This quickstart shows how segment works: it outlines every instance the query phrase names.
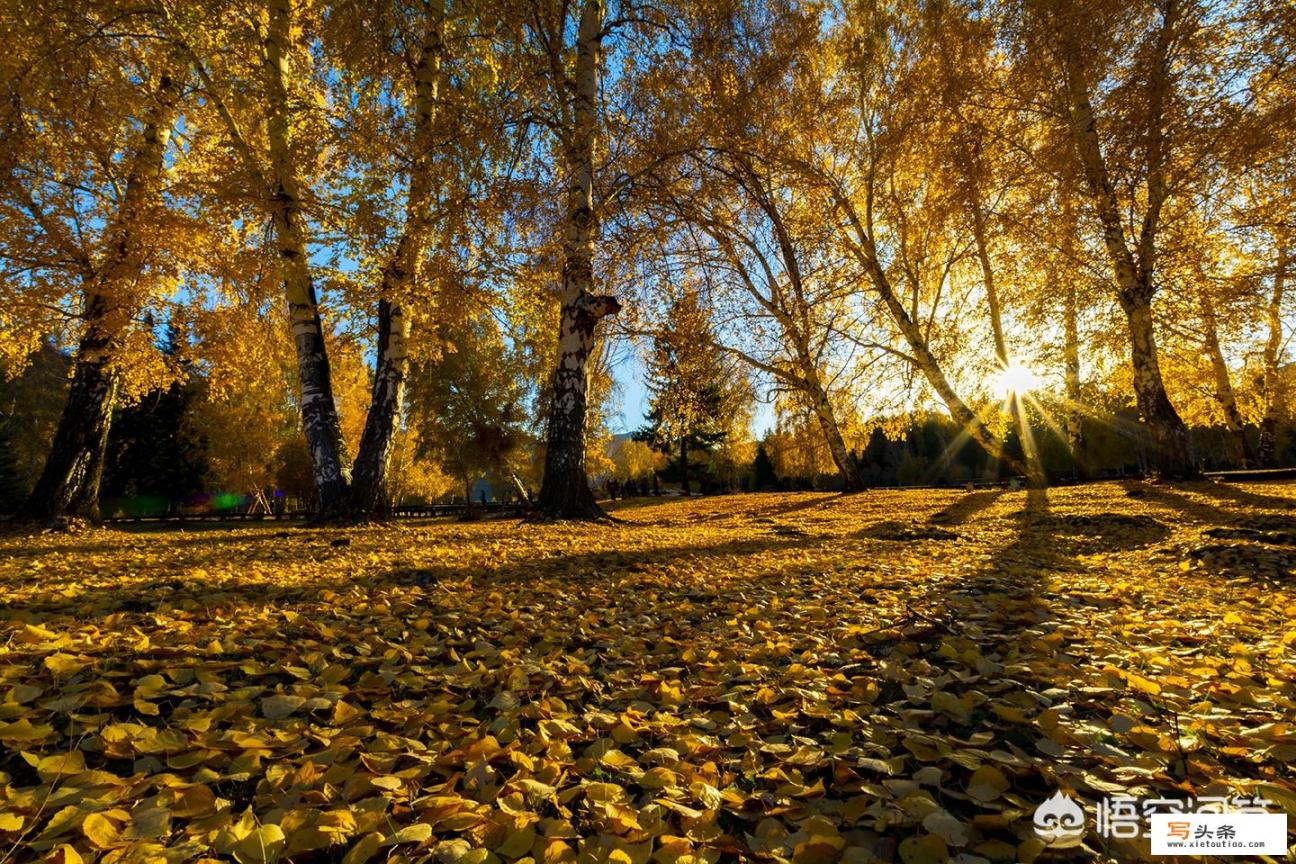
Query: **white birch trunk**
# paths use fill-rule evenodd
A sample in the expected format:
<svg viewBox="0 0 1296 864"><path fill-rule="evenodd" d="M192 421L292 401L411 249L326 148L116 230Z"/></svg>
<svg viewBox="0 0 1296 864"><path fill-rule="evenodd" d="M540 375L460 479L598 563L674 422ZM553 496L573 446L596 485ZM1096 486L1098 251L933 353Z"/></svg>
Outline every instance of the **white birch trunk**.
<svg viewBox="0 0 1296 864"><path fill-rule="evenodd" d="M353 506L359 516L384 516L392 504L386 486L391 457L403 410L409 361L410 320L403 307L407 297L419 284L430 231L433 188L431 172L441 71L445 55L444 34L445 15L444 0L430 0L428 29L414 73L414 127L411 142L412 157L403 233L381 277L379 292L378 350L374 382L364 430L353 469Z"/></svg>
<svg viewBox="0 0 1296 864"><path fill-rule="evenodd" d="M1092 103L1076 58L1070 57L1063 72L1070 106L1070 133L1091 198L1101 223L1103 240L1115 277L1117 298L1126 316L1129 331L1134 388L1138 408L1151 434L1157 473L1168 479L1188 479L1200 476L1192 457L1187 427L1169 400L1159 365L1151 304L1155 291L1156 242L1161 209L1167 198L1165 138L1162 115L1169 88L1169 41L1177 14L1177 0L1168 0L1152 63L1152 79L1149 86L1146 206L1135 252L1126 244L1119 205L1103 155Z"/></svg>
<svg viewBox="0 0 1296 864"><path fill-rule="evenodd" d="M619 311L620 305L614 297L594 295L593 258L599 227L593 192L595 142L598 126L597 107L603 12L601 0L584 0L578 33L571 113L572 127L562 150L568 186L564 220L562 280L557 365L553 376L544 476L538 503L539 514L547 518L598 518L603 515L591 492L585 472L585 422L588 393L588 362L598 321Z"/></svg>
<svg viewBox="0 0 1296 864"><path fill-rule="evenodd" d="M1272 467L1277 463L1277 431L1279 423L1286 412L1285 394L1280 375L1280 353L1283 339L1282 306L1284 297L1286 272L1290 262L1286 234L1278 231L1276 238L1277 257L1271 292L1267 305L1267 334L1263 354L1263 381L1264 415L1260 424L1259 460L1264 467Z"/></svg>
<svg viewBox="0 0 1296 864"><path fill-rule="evenodd" d="M1251 467L1254 457L1246 433L1245 424L1238 406L1228 367L1222 351L1218 335L1218 319L1214 304L1204 285L1199 292L1199 302L1202 319L1204 348L1211 365L1215 386L1215 397L1220 405L1228 429L1234 441L1235 455L1243 468Z"/></svg>
<svg viewBox="0 0 1296 864"><path fill-rule="evenodd" d="M290 75L288 57L292 17L291 0L271 0L265 46L265 82L268 93L267 137L270 151L270 205L280 259L280 268L297 358L301 411L321 516L337 516L348 504L350 475L346 447L335 402L323 328L308 258L299 181L291 144L288 81Z"/></svg>

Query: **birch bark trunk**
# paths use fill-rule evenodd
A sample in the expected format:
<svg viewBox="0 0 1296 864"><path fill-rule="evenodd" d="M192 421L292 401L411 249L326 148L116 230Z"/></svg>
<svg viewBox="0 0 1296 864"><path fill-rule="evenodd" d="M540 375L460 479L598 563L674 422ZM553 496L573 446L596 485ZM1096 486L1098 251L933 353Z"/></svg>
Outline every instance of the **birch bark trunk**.
<svg viewBox="0 0 1296 864"><path fill-rule="evenodd" d="M1168 398L1160 368L1153 324L1152 302L1156 289L1154 280L1160 212L1169 194L1165 175L1167 158L1163 115L1170 88L1170 42L1179 11L1177 0L1165 0L1161 27L1155 44L1148 85L1145 209L1134 252L1126 242L1120 208L1101 148L1095 113L1078 57L1068 56L1063 70L1070 114L1070 132L1090 196L1101 221L1103 242L1114 273L1117 298L1125 314L1129 331L1134 387L1137 405L1151 436L1156 472L1165 479L1191 479L1201 476L1192 458L1188 429Z"/></svg>
<svg viewBox="0 0 1296 864"><path fill-rule="evenodd" d="M281 273L297 360L303 426L311 461L320 515L327 519L343 514L349 502L350 475L346 447L336 406L322 322L308 257L299 181L292 149L287 81L290 74L288 58L292 13L290 0L272 0L269 9L269 24L265 41L265 76L269 99L266 129L270 152L270 207L280 258Z"/></svg>
<svg viewBox="0 0 1296 864"><path fill-rule="evenodd" d="M1261 466L1274 467L1277 461L1277 431L1280 420L1285 413L1285 392L1282 386L1279 365L1282 342L1282 305L1284 297L1286 271L1289 265L1289 255L1286 236L1280 232L1277 237L1277 257L1271 292L1267 306L1267 335L1263 353L1263 384L1265 412L1260 425L1258 456Z"/></svg>
<svg viewBox="0 0 1296 864"><path fill-rule="evenodd" d="M601 0L584 0L578 34L572 101L572 127L562 150L568 185L566 202L557 365L552 380L552 393L546 441L545 470L537 507L540 516L553 519L592 519L605 518L590 489L585 470L585 423L588 393L588 361L596 325L603 317L616 314L621 306L614 297L594 295L593 257L599 226L593 198L594 147L597 130L597 106L603 11Z"/></svg>
<svg viewBox="0 0 1296 864"><path fill-rule="evenodd" d="M386 484L396 435L400 425L408 374L410 323L403 304L410 291L419 284L430 229L433 192L431 169L441 69L444 61L444 0L433 0L429 5L430 24L414 73L414 101L415 115L409 185L406 202L404 232L382 274L380 282L377 359L370 404L352 475L352 505L358 516L387 516L393 503Z"/></svg>
<svg viewBox="0 0 1296 864"><path fill-rule="evenodd" d="M1221 407L1226 425L1234 442L1235 454L1243 468L1250 468L1255 461L1251 446L1247 438L1244 420L1238 407L1228 367L1222 351L1218 335L1218 319L1213 301L1203 288L1199 295L1199 301L1204 333L1204 346L1211 364L1215 385L1215 397Z"/></svg>
<svg viewBox="0 0 1296 864"><path fill-rule="evenodd" d="M798 345L798 366L804 391L809 400L826 442L832 459L842 478L845 491L854 492L863 490L865 486L856 463L845 444L835 412L820 378L818 369L803 346Z"/></svg>
<svg viewBox="0 0 1296 864"><path fill-rule="evenodd" d="M149 253L143 224L151 212L162 206L161 195L166 153L183 85L182 76L169 66L160 71L127 172L122 199L107 233L106 256L85 276L83 314L86 328L76 350L72 383L44 468L19 518L46 523L66 516L99 520L99 487L119 378L114 361L132 321L139 313L141 299L133 295L132 283L139 280Z"/></svg>

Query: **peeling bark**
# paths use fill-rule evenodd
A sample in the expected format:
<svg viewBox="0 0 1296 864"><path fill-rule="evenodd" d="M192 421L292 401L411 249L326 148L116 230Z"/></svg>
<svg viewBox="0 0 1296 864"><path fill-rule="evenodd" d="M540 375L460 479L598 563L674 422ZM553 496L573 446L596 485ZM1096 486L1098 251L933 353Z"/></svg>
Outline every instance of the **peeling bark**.
<svg viewBox="0 0 1296 864"><path fill-rule="evenodd" d="M150 211L159 208L165 156L182 89L182 80L169 69L161 73L130 161L123 193L115 218L106 232L106 254L85 273L83 317L86 326L76 351L71 387L45 465L19 518L45 523L65 516L99 520L98 499L99 487L119 378L114 362L133 319L139 314L140 300L133 296L133 285L142 275L149 251L142 224Z"/></svg>
<svg viewBox="0 0 1296 864"><path fill-rule="evenodd" d="M557 365L553 376L544 476L538 502L539 515L553 519L595 519L605 517L590 489L585 470L585 423L589 382L587 365L597 323L604 317L618 313L621 304L613 297L593 294L593 254L599 226L593 198L594 146L597 129L597 103L603 12L601 0L584 0L577 39L575 68L572 80L561 82L572 87L572 126L562 148L568 184L566 202Z"/></svg>

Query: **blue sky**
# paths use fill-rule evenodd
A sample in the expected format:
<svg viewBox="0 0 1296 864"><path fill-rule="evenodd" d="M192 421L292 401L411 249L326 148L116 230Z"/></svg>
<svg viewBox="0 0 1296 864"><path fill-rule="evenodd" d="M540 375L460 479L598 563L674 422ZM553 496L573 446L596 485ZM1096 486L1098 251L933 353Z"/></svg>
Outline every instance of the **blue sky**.
<svg viewBox="0 0 1296 864"><path fill-rule="evenodd" d="M643 425L648 403L648 394L645 378L645 370L638 351L631 349L620 352L611 370L620 392L620 412L611 417L608 424L610 431L615 434L632 432ZM752 435L758 439L775 426L773 406L759 399L756 404L751 430Z"/></svg>

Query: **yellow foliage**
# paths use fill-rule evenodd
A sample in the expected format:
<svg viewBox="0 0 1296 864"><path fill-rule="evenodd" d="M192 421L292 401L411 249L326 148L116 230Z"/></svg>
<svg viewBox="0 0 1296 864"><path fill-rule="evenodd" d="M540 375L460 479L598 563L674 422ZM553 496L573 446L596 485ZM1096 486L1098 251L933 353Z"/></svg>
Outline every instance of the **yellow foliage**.
<svg viewBox="0 0 1296 864"><path fill-rule="evenodd" d="M319 851L348 860L718 860L717 842L741 858L799 861L865 860L880 840L903 837L902 860L940 860L953 849L1015 850L1033 840L1029 810L1052 793L1064 766L1070 788L1089 802L1128 790L1177 798L1189 784L1291 797L1281 774L1293 758L1292 572L1289 486L1141 486L1134 497L1111 484L1036 492L898 492L735 496L612 505L621 523L578 527L491 521L329 529L205 526L184 531L110 531L0 538L0 588L18 614L0 622L0 739L14 756L0 789L0 832L66 861L148 857L164 848L261 864ZM68 724L68 707L96 722Z"/></svg>

